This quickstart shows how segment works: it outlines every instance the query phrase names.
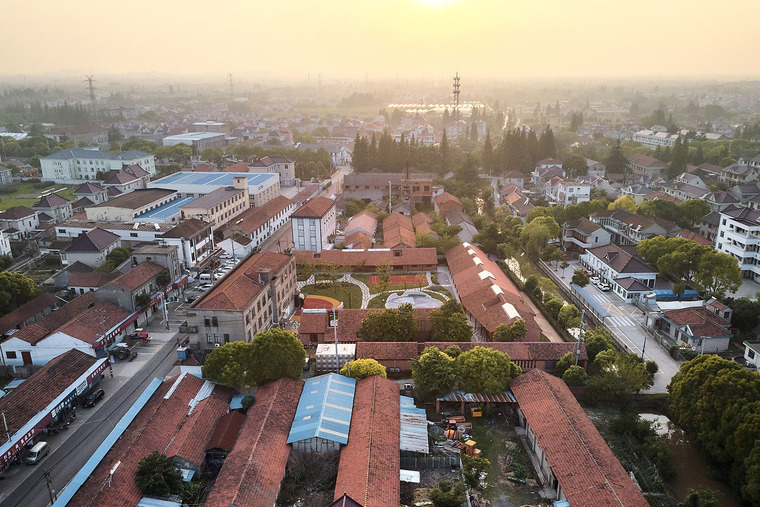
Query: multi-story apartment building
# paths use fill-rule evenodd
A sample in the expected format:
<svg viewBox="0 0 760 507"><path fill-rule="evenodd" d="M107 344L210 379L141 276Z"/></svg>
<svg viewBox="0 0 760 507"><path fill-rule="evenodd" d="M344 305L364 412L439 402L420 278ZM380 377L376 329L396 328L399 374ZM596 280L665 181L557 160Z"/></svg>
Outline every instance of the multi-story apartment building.
<svg viewBox="0 0 760 507"><path fill-rule="evenodd" d="M643 130L636 132L633 136L633 140L652 149L656 149L658 146L667 147L671 147L675 146L675 143L678 138L678 134L669 134L666 132L655 132L651 130Z"/></svg>
<svg viewBox="0 0 760 507"><path fill-rule="evenodd" d="M182 218L195 218L211 224L212 232L224 225L250 207L248 191L248 181L244 176L234 177L232 187L219 188L207 194L184 205L180 208Z"/></svg>
<svg viewBox="0 0 760 507"><path fill-rule="evenodd" d="M57 152L41 159L42 178L46 180L53 180L60 183L73 182L78 182L82 180L96 180L97 172L106 173L112 170L121 170L123 165L137 164L151 175L156 175L155 162L155 156L136 150L130 150L118 155L98 150L77 148Z"/></svg>
<svg viewBox="0 0 760 507"><path fill-rule="evenodd" d="M550 205L556 206L558 205L562 206L573 205L590 200L591 184L577 182L572 180L555 177L550 180L549 184L546 185L545 190L546 198Z"/></svg>
<svg viewBox="0 0 760 507"><path fill-rule="evenodd" d="M760 211L744 207L722 210L716 240L716 250L730 255L737 259L740 267L745 278L754 279L760 278Z"/></svg>
<svg viewBox="0 0 760 507"><path fill-rule="evenodd" d="M274 157L267 156L256 160L248 166L256 171L254 172L263 172L276 173L280 175L280 182L282 186L292 186L295 181L295 161L285 157Z"/></svg>
<svg viewBox="0 0 760 507"><path fill-rule="evenodd" d="M307 250L319 252L329 244L329 237L336 232L336 209L334 200L320 196L308 201L292 214L292 236L295 250Z"/></svg>
<svg viewBox="0 0 760 507"><path fill-rule="evenodd" d="M592 222L601 225L613 233L612 242L618 242L622 245L633 245L638 244L641 240L650 238L654 236L666 236L671 232L679 229L676 225L659 218L653 220L619 208L614 210L605 210L591 214L589 218Z"/></svg>
<svg viewBox="0 0 760 507"><path fill-rule="evenodd" d="M280 320L288 317L294 308L294 299L296 292L296 269L295 256L272 252L253 253L241 262L228 274L191 305L187 320L180 329L189 334L191 346L197 349L212 349L230 341L243 341L250 342L256 334L279 324Z"/></svg>
<svg viewBox="0 0 760 507"><path fill-rule="evenodd" d="M593 247L606 245L611 243L612 233L601 226L585 218L579 218L581 219L565 222L562 227L561 246L568 252L573 252L582 253L586 250Z"/></svg>
<svg viewBox="0 0 760 507"><path fill-rule="evenodd" d="M52 193L41 197L39 201L32 206L39 213L38 217L41 221L59 223L68 219L73 215L73 203L55 193Z"/></svg>

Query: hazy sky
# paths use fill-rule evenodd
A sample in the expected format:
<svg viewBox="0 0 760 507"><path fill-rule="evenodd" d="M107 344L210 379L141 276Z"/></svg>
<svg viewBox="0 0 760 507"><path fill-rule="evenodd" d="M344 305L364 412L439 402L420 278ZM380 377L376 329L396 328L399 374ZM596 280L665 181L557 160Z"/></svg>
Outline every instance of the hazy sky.
<svg viewBox="0 0 760 507"><path fill-rule="evenodd" d="M241 76L303 78L321 73L324 79L340 77L370 79L402 77L412 79L449 76L454 72L480 78L516 79L536 77L703 76L760 76L760 61L754 49L760 0L727 0L720 2L701 0L325 0L131 0L127 2L83 0L19 0L3 8L3 37L6 42L0 74L41 74L51 72L93 73L97 74L150 73L210 74L232 72Z"/></svg>

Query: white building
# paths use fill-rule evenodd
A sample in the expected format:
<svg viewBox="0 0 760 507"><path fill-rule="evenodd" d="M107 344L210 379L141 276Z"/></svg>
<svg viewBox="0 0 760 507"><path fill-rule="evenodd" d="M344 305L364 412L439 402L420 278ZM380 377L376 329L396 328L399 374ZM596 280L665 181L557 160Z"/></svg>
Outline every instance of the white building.
<svg viewBox="0 0 760 507"><path fill-rule="evenodd" d="M669 147L675 146L675 143L679 136L676 134L669 134L666 132L655 132L651 130L642 130L637 132L633 136L633 140L652 149L656 149L658 146Z"/></svg>
<svg viewBox="0 0 760 507"><path fill-rule="evenodd" d="M730 255L737 259L740 267L745 278L756 279L760 277L760 211L748 208L733 208L719 212L721 216L716 239L716 250Z"/></svg>
<svg viewBox="0 0 760 507"><path fill-rule="evenodd" d="M291 186L295 184L295 161L284 157L274 157L266 156L253 162L248 166L256 172L261 172L276 173L280 175L280 182L282 186Z"/></svg>
<svg viewBox="0 0 760 507"><path fill-rule="evenodd" d="M185 144L194 148L196 154L200 155L206 148L223 148L226 144L226 137L224 133L210 132L191 132L189 133L179 134L166 137L162 139L162 146L171 146L179 144Z"/></svg>
<svg viewBox="0 0 760 507"><path fill-rule="evenodd" d="M292 215L292 235L295 250L310 250L318 253L329 245L329 237L335 234L336 226L336 209L334 200L324 197L317 197L308 201Z"/></svg>
<svg viewBox="0 0 760 507"><path fill-rule="evenodd" d="M0 256L9 256L12 254L9 240L2 230L0 230Z"/></svg>
<svg viewBox="0 0 760 507"><path fill-rule="evenodd" d="M31 235L39 226L39 219L37 211L24 206L14 206L0 213L0 229L4 230L7 236L12 239L22 239Z"/></svg>
<svg viewBox="0 0 760 507"><path fill-rule="evenodd" d="M61 183L78 183L84 180L96 180L97 173L107 173L112 170L121 170L124 164L128 165L137 164L151 175L156 175L155 157L142 151L132 150L117 155L95 149L75 148L57 152L40 159L43 180L51 180Z"/></svg>
<svg viewBox="0 0 760 507"><path fill-rule="evenodd" d="M555 206L562 205L560 206L574 205L591 200L590 199L591 184L578 182L571 180L554 177L545 188L546 198L550 205Z"/></svg>
<svg viewBox="0 0 760 507"><path fill-rule="evenodd" d="M635 247L623 248L614 244L591 248L580 256L581 263L589 269L604 282L610 283L614 291L624 299L628 291L627 287L616 282L617 279L627 279L632 278L649 287L654 289L658 272L643 261L634 255Z"/></svg>

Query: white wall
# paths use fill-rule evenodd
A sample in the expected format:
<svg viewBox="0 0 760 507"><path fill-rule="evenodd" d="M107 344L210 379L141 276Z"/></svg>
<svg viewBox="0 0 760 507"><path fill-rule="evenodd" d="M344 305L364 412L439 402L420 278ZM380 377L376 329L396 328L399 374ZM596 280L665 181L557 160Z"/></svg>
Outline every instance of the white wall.
<svg viewBox="0 0 760 507"><path fill-rule="evenodd" d="M68 352L69 350L76 349L89 355L95 357L96 353L90 344L70 336L61 332L56 332L33 346L29 343L18 338L11 337L2 344L3 359L6 365L19 366L24 364L22 356L22 352L30 352L33 365L43 365L61 354ZM15 359L8 358L8 352L17 354Z"/></svg>

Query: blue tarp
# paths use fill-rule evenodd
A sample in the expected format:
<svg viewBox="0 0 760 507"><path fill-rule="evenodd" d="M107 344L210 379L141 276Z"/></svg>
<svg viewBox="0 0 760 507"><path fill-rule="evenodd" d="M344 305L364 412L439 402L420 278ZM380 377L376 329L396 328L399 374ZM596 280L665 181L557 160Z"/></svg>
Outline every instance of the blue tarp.
<svg viewBox="0 0 760 507"><path fill-rule="evenodd" d="M352 413L356 383L355 379L332 373L310 378L305 382L287 442L292 443L318 437L344 444L348 443L348 436Z"/></svg>

